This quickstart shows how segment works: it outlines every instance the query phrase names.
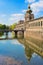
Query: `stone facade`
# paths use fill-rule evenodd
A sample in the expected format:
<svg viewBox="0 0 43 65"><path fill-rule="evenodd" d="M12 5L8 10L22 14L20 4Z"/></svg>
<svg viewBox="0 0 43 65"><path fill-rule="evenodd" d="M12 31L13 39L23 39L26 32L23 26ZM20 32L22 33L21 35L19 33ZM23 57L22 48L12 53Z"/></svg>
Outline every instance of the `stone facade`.
<svg viewBox="0 0 43 65"><path fill-rule="evenodd" d="M19 22L16 27L15 29L18 30L25 30L24 33L24 37L27 38L31 37L41 40L43 40L43 17L42 17L35 19L34 18L34 14L32 14L32 11L29 5L28 9L29 8L26 12L25 17L25 21L23 22L22 20L22 23Z"/></svg>
<svg viewBox="0 0 43 65"><path fill-rule="evenodd" d="M30 22L27 22L26 29L26 31L24 33L24 37L27 38L31 37L34 38L41 40L43 40L43 17L42 17L35 19Z"/></svg>
<svg viewBox="0 0 43 65"><path fill-rule="evenodd" d="M25 21L28 22L32 20L34 20L34 14L32 14L32 11L29 5L27 12L26 10L25 19Z"/></svg>

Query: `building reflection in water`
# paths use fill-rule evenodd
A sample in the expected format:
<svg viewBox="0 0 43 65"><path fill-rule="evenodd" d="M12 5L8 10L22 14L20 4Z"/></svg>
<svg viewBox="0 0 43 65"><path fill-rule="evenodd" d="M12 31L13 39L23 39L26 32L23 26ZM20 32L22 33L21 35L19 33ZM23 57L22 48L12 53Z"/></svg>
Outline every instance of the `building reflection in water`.
<svg viewBox="0 0 43 65"><path fill-rule="evenodd" d="M41 54L40 50L39 52L37 52L38 49L36 49L36 51L35 51L35 48L33 49L30 47L30 45L26 42L26 39L19 39L19 42L22 43L25 46L25 54L27 58L29 63L31 59L33 54L34 55L35 52L35 55L37 55L39 57L40 56L43 59L43 56L39 54ZM40 52L40 53L39 52Z"/></svg>
<svg viewBox="0 0 43 65"><path fill-rule="evenodd" d="M32 56L33 52L30 48L26 47L25 48L25 53L28 60L29 62Z"/></svg>

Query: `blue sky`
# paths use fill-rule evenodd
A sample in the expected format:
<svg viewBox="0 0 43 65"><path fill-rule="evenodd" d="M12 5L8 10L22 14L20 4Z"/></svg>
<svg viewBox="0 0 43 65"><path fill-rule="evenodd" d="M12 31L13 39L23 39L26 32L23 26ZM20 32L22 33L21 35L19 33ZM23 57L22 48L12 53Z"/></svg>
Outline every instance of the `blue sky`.
<svg viewBox="0 0 43 65"><path fill-rule="evenodd" d="M27 8L28 10L28 6L30 3L31 7L31 8L33 11L35 18L42 17L43 15L43 0L0 0L0 24L13 25L11 24L16 23L20 20L24 19Z"/></svg>

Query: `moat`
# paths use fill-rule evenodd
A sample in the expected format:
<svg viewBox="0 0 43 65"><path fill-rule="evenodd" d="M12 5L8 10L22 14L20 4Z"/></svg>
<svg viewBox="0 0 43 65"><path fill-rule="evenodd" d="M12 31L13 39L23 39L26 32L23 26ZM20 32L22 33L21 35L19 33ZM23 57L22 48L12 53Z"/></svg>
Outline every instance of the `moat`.
<svg viewBox="0 0 43 65"><path fill-rule="evenodd" d="M0 65L43 65L43 57L37 53L33 51L30 47L28 47L21 43L20 42L18 39L14 39L10 40L0 40ZM3 37L4 37L4 36L3 35ZM26 44L26 43L25 42L25 44Z"/></svg>

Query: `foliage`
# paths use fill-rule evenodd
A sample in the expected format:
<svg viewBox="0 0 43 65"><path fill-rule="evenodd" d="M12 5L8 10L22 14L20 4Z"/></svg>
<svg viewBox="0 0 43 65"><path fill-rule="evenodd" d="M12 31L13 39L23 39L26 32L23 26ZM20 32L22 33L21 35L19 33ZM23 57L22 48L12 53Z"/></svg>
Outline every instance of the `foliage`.
<svg viewBox="0 0 43 65"><path fill-rule="evenodd" d="M0 29L9 29L9 26L4 25L0 24Z"/></svg>
<svg viewBox="0 0 43 65"><path fill-rule="evenodd" d="M16 23L15 23L9 27L12 31L16 26Z"/></svg>
<svg viewBox="0 0 43 65"><path fill-rule="evenodd" d="M0 24L0 30L4 30L7 29L8 30L9 29L14 30L14 29L16 25L16 23L15 23L12 25L8 26L4 24L5 25ZM0 36L1 36L5 33L2 32L0 32Z"/></svg>
<svg viewBox="0 0 43 65"><path fill-rule="evenodd" d="M4 25L0 24L0 30L9 29L9 26ZM2 32L0 32L0 36L1 36L5 33Z"/></svg>

